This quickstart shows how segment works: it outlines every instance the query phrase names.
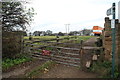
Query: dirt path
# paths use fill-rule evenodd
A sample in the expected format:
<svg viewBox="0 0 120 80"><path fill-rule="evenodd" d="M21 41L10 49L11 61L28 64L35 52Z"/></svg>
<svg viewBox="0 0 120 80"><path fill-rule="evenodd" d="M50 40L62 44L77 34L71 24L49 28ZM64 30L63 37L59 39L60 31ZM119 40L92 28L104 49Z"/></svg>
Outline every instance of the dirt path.
<svg viewBox="0 0 120 80"><path fill-rule="evenodd" d="M97 75L93 73L85 72L81 71L79 68L65 65L61 64L56 65L54 68L53 68L47 73L42 74L44 75L37 76L37 78L96 78L97 76Z"/></svg>
<svg viewBox="0 0 120 80"><path fill-rule="evenodd" d="M10 69L6 72L3 72L2 75L3 78L18 78L22 77L27 73L31 71L33 70L31 69L37 68L35 67L39 66L45 62L46 61L39 60L35 60L33 61L32 61L22 64L16 66Z"/></svg>
<svg viewBox="0 0 120 80"><path fill-rule="evenodd" d="M97 37L93 37L89 39L83 43L85 47L86 46L95 46L95 43L97 39Z"/></svg>

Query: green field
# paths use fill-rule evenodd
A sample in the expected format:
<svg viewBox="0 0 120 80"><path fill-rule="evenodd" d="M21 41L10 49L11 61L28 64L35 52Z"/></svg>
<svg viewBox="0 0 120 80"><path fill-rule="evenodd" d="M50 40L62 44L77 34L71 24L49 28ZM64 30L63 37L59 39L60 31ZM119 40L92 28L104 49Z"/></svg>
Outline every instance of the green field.
<svg viewBox="0 0 120 80"><path fill-rule="evenodd" d="M82 40L85 41L95 36L79 36L78 39L78 41Z"/></svg>
<svg viewBox="0 0 120 80"><path fill-rule="evenodd" d="M37 40L37 41L42 41L42 40L50 40L50 39L55 39L56 38L56 36L32 36L32 40L36 41ZM88 40L90 38L95 36L76 36L77 38L71 38L69 40L77 40L78 43L81 40L85 41ZM29 37L27 36L24 37L25 40L25 42L32 42L29 40ZM68 36L59 36L59 38L65 38L65 37L68 37ZM65 42L68 41L68 39L65 39L60 42ZM69 36L69 37L75 37L75 36ZM56 41L51 41L51 42L56 42ZM28 39L26 40L26 39ZM28 40L28 41L27 40Z"/></svg>
<svg viewBox="0 0 120 80"><path fill-rule="evenodd" d="M43 39L52 39L57 37L55 36L32 36L32 38L36 38ZM25 36L24 39L29 39L29 37L27 36ZM63 38L68 36L61 36L58 38Z"/></svg>
<svg viewBox="0 0 120 80"><path fill-rule="evenodd" d="M24 37L25 41L25 43L32 43L32 41L42 41L46 40L55 39L57 37L55 36L32 36L32 40L29 40L29 37ZM69 41L73 40L72 43L80 43L81 40L85 41L92 37L95 37L93 36L76 36L76 37L76 38L65 39L58 41L62 43L71 42ZM41 45L48 45L48 43L39 42L36 42L32 44ZM59 38L62 38L69 37L67 36L59 36ZM52 40L54 41L48 41L51 42L56 42L56 40ZM70 37L75 37L75 36L69 36ZM51 44L53 43L49 43L49 45ZM26 41L26 39L27 39L27 40ZM75 41L74 42L74 40L75 40Z"/></svg>
<svg viewBox="0 0 120 80"><path fill-rule="evenodd" d="M56 36L32 36L33 39L38 38L42 40L51 39L56 38ZM76 36L80 39L86 40L92 37L94 36ZM67 36L59 36L59 38L62 38L67 37ZM29 39L29 37L27 36L25 36L24 39ZM71 37L73 36L68 36L70 37Z"/></svg>

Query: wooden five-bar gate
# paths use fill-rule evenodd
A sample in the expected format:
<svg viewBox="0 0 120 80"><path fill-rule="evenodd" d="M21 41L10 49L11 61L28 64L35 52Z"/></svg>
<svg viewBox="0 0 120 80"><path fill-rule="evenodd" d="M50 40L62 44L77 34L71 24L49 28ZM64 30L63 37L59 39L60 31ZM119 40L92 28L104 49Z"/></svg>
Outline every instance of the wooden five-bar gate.
<svg viewBox="0 0 120 80"><path fill-rule="evenodd" d="M83 56L83 57L85 56L81 55L81 52L85 51L83 50L88 50L90 49L91 51L96 49L100 49L100 47L84 47L82 46L83 42L83 40L77 39L76 35L75 37L70 37L58 38L58 37L54 39L44 40L31 40L31 42L25 42L25 46L29 47L30 51L32 57L37 58L44 60L51 60L56 62L58 63L74 66L80 66L81 62L80 64L81 60L81 56ZM86 64L88 60L85 62L85 66ZM93 54L92 56L94 56ZM81 41L78 41L79 40Z"/></svg>
<svg viewBox="0 0 120 80"><path fill-rule="evenodd" d="M66 37L62 38L58 38L46 40L34 40L31 42L26 42L25 45L26 45L31 48L29 48L30 50L31 56L37 58L44 60L52 60L58 63L69 65L76 66L80 66L80 52L81 44L79 40L79 43L75 43L77 42L77 37ZM44 52L42 51L46 51L46 53L48 52L48 54L44 54L43 54Z"/></svg>

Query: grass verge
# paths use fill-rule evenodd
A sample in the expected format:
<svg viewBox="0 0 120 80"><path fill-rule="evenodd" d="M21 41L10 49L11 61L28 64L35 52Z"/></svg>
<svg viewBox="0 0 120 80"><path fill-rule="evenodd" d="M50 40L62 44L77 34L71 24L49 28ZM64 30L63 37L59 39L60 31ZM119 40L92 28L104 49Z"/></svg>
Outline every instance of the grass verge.
<svg viewBox="0 0 120 80"><path fill-rule="evenodd" d="M11 58L4 59L2 62L2 70L5 71L14 66L22 63L27 62L33 60L29 57L24 55L25 56L18 56L20 57L9 59Z"/></svg>
<svg viewBox="0 0 120 80"><path fill-rule="evenodd" d="M100 75L98 78L112 78L111 75L112 67L112 63L108 61L105 61L101 62L97 62L93 63L92 68L91 66L90 71L94 72ZM119 67L115 66L115 70L114 74L115 76L113 77L118 78L119 72L118 73L118 68Z"/></svg>
<svg viewBox="0 0 120 80"><path fill-rule="evenodd" d="M76 43L80 43L81 40L85 41L95 36L78 36L77 39Z"/></svg>

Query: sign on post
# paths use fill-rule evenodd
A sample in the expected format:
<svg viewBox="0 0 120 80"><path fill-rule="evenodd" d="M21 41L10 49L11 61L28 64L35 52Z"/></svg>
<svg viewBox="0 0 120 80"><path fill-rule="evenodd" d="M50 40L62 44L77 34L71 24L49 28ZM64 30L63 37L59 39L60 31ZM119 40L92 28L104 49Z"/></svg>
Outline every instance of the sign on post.
<svg viewBox="0 0 120 80"><path fill-rule="evenodd" d="M112 15L112 8L109 8L106 13L108 15L106 16Z"/></svg>
<svg viewBox="0 0 120 80"><path fill-rule="evenodd" d="M113 3L111 8L107 10L107 16L112 15L113 17L113 19L111 21L112 35L112 76L114 79L115 66L115 46L116 48L115 39L116 39L115 36L116 38L115 33L115 3Z"/></svg>
<svg viewBox="0 0 120 80"><path fill-rule="evenodd" d="M115 28L115 19L112 19L111 22L111 28Z"/></svg>

